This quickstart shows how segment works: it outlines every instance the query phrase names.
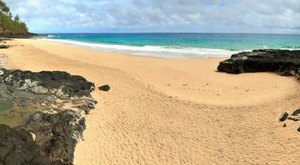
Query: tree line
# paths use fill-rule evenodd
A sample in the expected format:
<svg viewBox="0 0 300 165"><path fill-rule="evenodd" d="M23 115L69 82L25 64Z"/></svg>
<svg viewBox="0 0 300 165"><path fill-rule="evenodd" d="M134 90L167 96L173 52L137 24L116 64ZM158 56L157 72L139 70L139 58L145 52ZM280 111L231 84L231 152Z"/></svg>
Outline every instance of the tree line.
<svg viewBox="0 0 300 165"><path fill-rule="evenodd" d="M0 1L0 33L28 33L28 29L25 23L21 21L19 16L18 15L14 16L12 14L10 11L9 7L1 0Z"/></svg>

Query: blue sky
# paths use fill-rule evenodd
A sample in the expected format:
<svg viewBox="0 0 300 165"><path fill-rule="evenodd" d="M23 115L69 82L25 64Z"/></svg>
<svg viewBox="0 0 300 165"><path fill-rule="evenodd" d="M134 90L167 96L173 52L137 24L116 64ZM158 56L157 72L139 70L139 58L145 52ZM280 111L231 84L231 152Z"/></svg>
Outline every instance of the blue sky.
<svg viewBox="0 0 300 165"><path fill-rule="evenodd" d="M54 0L4 0L9 6L14 14L18 13L24 22L25 20L31 32L42 33L65 32L208 32L251 33L300 33L300 0Z"/></svg>

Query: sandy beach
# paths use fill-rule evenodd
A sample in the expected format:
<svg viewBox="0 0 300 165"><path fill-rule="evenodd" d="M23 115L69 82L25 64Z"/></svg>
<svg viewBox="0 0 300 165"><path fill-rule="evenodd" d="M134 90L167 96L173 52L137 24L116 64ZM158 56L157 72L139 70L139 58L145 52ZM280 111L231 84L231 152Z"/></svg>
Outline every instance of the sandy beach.
<svg viewBox="0 0 300 165"><path fill-rule="evenodd" d="M110 164L263 164L296 164L300 161L299 154L300 136L297 123L287 122L287 127L283 128L278 119L282 112L292 112L300 107L300 83L293 77L282 77L274 73L251 73L235 75L216 72L217 64L225 58L185 59L168 59L134 56L118 53L104 52L46 40L22 39L9 41L9 45L15 45L9 49L1 50L0 55L4 54L7 68L37 71L48 70L60 70L85 77L97 86L108 84L112 87L109 92L94 91L93 97L99 101L96 108L87 117L87 128L84 133L85 140L77 145L75 153L75 165Z"/></svg>

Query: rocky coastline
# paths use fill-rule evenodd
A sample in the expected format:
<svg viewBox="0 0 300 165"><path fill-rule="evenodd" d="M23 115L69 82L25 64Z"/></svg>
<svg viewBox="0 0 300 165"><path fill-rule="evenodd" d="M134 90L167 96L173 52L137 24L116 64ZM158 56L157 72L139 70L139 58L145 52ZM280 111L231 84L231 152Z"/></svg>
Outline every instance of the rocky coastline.
<svg viewBox="0 0 300 165"><path fill-rule="evenodd" d="M254 50L251 52L244 52L232 55L231 58L226 60L219 63L218 70L220 72L232 73L237 74L249 72L275 72L282 76L295 76L300 81L300 50L276 50L271 49L269 50ZM290 115L287 111L282 113L279 118L279 122L284 122L286 122L288 120L295 122L300 120L300 109L296 109ZM283 126L284 127L288 126L284 123ZM300 133L300 125L298 129Z"/></svg>
<svg viewBox="0 0 300 165"><path fill-rule="evenodd" d="M240 73L251 72L276 72L283 76L290 76L294 75L294 76L298 77L298 70L300 70L300 50L280 50L264 49L262 50L254 50L251 52L244 52L232 55L230 59L220 62L218 67L218 71L223 72L232 73L236 73L236 74Z"/></svg>
<svg viewBox="0 0 300 165"><path fill-rule="evenodd" d="M10 39L5 38L1 39L0 37L0 49L7 49L11 46L7 44L7 41ZM3 61L2 60L2 62L3 62Z"/></svg>
<svg viewBox="0 0 300 165"><path fill-rule="evenodd" d="M30 38L40 36L39 34L31 33L21 33L5 32L0 32L0 38Z"/></svg>
<svg viewBox="0 0 300 165"><path fill-rule="evenodd" d="M10 126L2 122L0 117L0 164L8 165L31 164L41 164L45 165L50 164L73 164L75 145L83 138L82 134L85 129L85 116L91 109L95 108L97 101L92 98L91 93L95 88L94 84L82 77L59 71L50 71L36 72L16 70L12 70L0 68L0 98L4 103L9 101L10 106L7 111L0 105L0 114L9 120L17 120L18 117L22 119Z"/></svg>

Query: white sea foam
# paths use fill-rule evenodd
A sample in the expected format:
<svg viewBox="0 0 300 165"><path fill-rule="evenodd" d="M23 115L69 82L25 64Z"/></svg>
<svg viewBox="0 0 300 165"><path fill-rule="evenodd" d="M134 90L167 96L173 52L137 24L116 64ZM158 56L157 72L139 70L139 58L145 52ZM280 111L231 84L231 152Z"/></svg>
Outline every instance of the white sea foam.
<svg viewBox="0 0 300 165"><path fill-rule="evenodd" d="M48 35L47 38L60 38L60 36L52 35Z"/></svg>
<svg viewBox="0 0 300 165"><path fill-rule="evenodd" d="M169 58L178 58L182 59L191 58L195 58L216 57L227 57L233 54L238 53L238 51L234 51L222 49L218 49L198 48L171 46L139 46L117 45L108 44L96 43L90 43L75 41L66 40L46 39L47 40L55 41L73 45L101 50L126 53L133 55L146 56L154 57Z"/></svg>

